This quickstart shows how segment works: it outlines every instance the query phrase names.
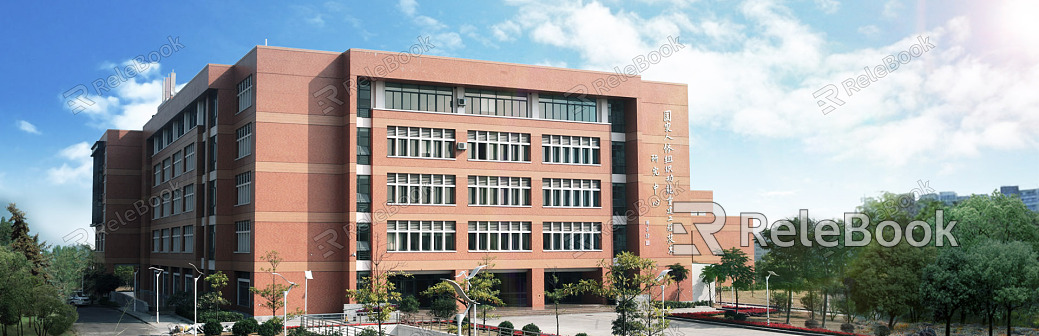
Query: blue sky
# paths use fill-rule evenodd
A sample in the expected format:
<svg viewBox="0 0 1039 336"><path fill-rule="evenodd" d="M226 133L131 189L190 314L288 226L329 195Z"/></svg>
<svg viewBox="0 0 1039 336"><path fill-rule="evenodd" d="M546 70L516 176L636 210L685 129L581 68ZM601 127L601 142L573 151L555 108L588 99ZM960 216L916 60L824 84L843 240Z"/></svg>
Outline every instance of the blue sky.
<svg viewBox="0 0 1039 336"><path fill-rule="evenodd" d="M0 69L0 143L0 203L15 202L29 213L31 225L47 242L61 244L90 222L90 145L108 128L140 129L160 100L161 75L175 69L181 85L208 63L233 64L256 44L335 51L357 48L398 51L407 49L420 36L429 36L436 55L607 71L630 64L633 58L659 48L672 35L686 47L642 72L643 79L689 84L692 188L714 190L716 199L732 216L741 211L763 212L771 222L806 208L814 218L833 217L854 209L863 196L876 196L880 191L909 192L923 184L936 191L988 193L1002 185L1039 188L1039 26L1039 2L1025 0L989 1L749 1L512 1L488 3L407 0L396 2L301 2L291 5L269 2L70 3L61 5L2 2ZM62 97L66 91L115 74L113 67L152 52L168 51L155 65L108 91L88 95L95 104L75 114ZM912 50L920 38L934 44L889 73L848 96L842 82L884 63L884 57ZM824 115L812 93L832 83L844 104ZM184 47L169 50L171 38Z"/></svg>

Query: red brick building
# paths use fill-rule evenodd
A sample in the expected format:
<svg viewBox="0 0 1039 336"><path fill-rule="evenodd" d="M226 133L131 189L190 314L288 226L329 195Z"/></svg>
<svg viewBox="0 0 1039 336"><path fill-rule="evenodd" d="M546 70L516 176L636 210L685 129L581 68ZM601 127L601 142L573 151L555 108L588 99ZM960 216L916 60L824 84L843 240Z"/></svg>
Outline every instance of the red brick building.
<svg viewBox="0 0 1039 336"><path fill-rule="evenodd" d="M192 289L193 264L206 273L222 271L231 279L224 295L241 311L266 316L246 288L282 280L260 270L270 266L260 259L267 251L278 251L283 260L277 272L302 286L306 270L312 271L307 300L310 313L341 312L346 293L374 268L406 271L416 276L400 280L400 290L411 295L440 280L478 265L486 255L495 258L493 272L503 280L502 297L508 304L543 309L546 280L553 273L565 281L603 277L601 263L623 249L656 260L658 265L716 262L715 256L690 256L691 246L708 251L692 222L710 222L709 217L669 212L669 202L712 201L711 191L691 191L687 89L683 84L651 82L623 74L352 49L342 53L258 46L233 65L209 64L166 101L141 131L109 130L95 145L94 226L98 229L97 248L110 268L126 264L139 268L142 299L154 290L155 276L147 267L166 269L159 286L164 295ZM728 217L720 239L724 247L738 246L738 217ZM291 291L289 310L304 306L303 287Z"/></svg>

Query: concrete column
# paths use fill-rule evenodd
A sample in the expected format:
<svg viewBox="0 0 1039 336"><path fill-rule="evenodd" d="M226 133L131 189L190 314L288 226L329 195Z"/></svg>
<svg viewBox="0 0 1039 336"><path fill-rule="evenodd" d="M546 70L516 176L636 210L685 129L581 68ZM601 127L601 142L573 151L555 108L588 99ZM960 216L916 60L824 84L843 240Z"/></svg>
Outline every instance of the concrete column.
<svg viewBox="0 0 1039 336"><path fill-rule="evenodd" d="M543 268L536 268L530 270L527 275L528 283L528 288L530 288L530 303L532 310L545 310L545 299L544 295L545 287L545 273Z"/></svg>
<svg viewBox="0 0 1039 336"><path fill-rule="evenodd" d="M538 102L539 100L539 94L535 92L529 94L528 104L531 110L531 117L534 119L543 119L541 115L540 107Z"/></svg>

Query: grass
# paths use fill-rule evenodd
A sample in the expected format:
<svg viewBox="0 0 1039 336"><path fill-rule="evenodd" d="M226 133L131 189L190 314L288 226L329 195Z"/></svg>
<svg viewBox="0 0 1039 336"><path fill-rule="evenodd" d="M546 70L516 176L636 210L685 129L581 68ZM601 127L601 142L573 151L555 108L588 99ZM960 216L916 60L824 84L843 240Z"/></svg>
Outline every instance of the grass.
<svg viewBox="0 0 1039 336"><path fill-rule="evenodd" d="M22 326L23 330L23 335L36 335L35 331L30 323L29 318L23 317L21 321ZM18 329L18 325L8 325L7 328L7 333L3 336L15 336L19 335ZM69 330L59 336L73 336L76 334L71 330ZM1 328L0 332L2 332Z"/></svg>

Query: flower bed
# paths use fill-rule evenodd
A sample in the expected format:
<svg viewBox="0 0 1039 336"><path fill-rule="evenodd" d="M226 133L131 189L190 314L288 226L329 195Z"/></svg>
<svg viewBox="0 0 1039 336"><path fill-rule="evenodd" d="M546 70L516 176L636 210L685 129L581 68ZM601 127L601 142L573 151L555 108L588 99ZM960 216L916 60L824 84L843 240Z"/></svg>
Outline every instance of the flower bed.
<svg viewBox="0 0 1039 336"><path fill-rule="evenodd" d="M716 315L724 314L724 311L710 311L706 312L682 313L669 314L673 317L685 318L697 320L703 320L733 324L751 325L755 326L779 329L801 331L833 335L844 335L861 336L861 334L849 333L819 328L808 328L800 327L779 323L773 323L769 324L764 322L748 321L740 321L718 317ZM748 309L740 309L738 313L749 313L747 311L760 310L760 313L765 313L766 308L750 308ZM772 312L776 312L776 309L772 309Z"/></svg>

